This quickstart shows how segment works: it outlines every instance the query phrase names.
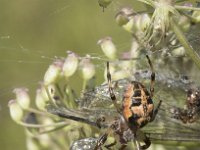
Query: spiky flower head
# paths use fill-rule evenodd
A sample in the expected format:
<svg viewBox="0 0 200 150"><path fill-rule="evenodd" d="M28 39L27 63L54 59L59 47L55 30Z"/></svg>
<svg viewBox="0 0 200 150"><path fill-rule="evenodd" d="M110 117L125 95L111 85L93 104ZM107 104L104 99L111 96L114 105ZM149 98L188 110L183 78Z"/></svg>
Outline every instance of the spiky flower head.
<svg viewBox="0 0 200 150"><path fill-rule="evenodd" d="M175 0L137 0L151 6L155 9L151 19L151 23L148 27L146 31L146 37L149 41L149 38L156 32L161 32L161 33L162 38L169 29L170 23L170 18L172 14L178 16L179 14L175 7L174 8L175 2Z"/></svg>

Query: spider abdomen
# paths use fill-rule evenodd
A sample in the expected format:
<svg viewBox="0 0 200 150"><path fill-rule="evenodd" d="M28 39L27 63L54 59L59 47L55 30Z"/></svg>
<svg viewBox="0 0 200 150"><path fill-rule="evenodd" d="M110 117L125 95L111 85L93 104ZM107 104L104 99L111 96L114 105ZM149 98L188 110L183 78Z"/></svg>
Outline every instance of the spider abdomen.
<svg viewBox="0 0 200 150"><path fill-rule="evenodd" d="M136 128L140 128L144 126L151 120L153 113L154 107L153 102L148 91L147 90L140 82L133 81L132 83L128 85L124 94L123 103L123 115L125 119L128 123L130 127Z"/></svg>

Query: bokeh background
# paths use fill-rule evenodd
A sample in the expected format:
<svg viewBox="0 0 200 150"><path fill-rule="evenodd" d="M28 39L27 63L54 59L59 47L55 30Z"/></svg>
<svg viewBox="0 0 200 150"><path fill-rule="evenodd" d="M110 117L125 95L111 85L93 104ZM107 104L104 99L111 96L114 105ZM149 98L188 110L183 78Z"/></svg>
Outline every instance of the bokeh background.
<svg viewBox="0 0 200 150"><path fill-rule="evenodd" d="M0 149L9 150L17 149L18 150L26 150L24 129L11 120L9 114L9 110L7 106L8 101L14 98L13 89L17 87L28 87L34 104L34 98L35 90L38 86L38 82L42 80L45 71L55 56L61 57L59 56L66 57L66 50L72 50L80 55L91 54L98 54L103 55L98 45L96 44L99 39L108 35L112 37L118 48L122 50L127 48L129 48L131 39L129 34L123 31L115 22L114 18L117 11L120 7L128 5L138 8L141 7L134 1L129 0L125 1L119 0L113 2L105 12L102 12L102 8L99 7L97 0L16 0L0 0L0 83Z"/></svg>

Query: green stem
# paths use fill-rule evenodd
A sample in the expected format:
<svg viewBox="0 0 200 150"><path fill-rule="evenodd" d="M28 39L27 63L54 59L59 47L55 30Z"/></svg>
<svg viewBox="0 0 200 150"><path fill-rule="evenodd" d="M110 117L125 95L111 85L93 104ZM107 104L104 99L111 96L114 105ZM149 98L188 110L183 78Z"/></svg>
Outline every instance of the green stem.
<svg viewBox="0 0 200 150"><path fill-rule="evenodd" d="M63 100L64 97L62 93L62 89L61 91L59 84L57 83L55 84L59 94Z"/></svg>
<svg viewBox="0 0 200 150"><path fill-rule="evenodd" d="M144 3L153 7L154 7L154 2L153 2L150 0L136 0L143 3Z"/></svg>
<svg viewBox="0 0 200 150"><path fill-rule="evenodd" d="M82 89L81 93L83 91L85 91L87 83L87 80L84 79L83 82Z"/></svg>
<svg viewBox="0 0 200 150"><path fill-rule="evenodd" d="M174 7L179 10L189 10L200 11L200 8L196 7L192 7L184 6L175 5Z"/></svg>
<svg viewBox="0 0 200 150"><path fill-rule="evenodd" d="M67 126L66 125L66 124L62 125L61 125L52 129L48 130L40 131L37 133L33 133L29 131L30 132L32 137L37 137L41 135L41 134L45 134L53 132L61 129Z"/></svg>
<svg viewBox="0 0 200 150"><path fill-rule="evenodd" d="M31 112L32 112L37 114L51 117L53 116L55 116L44 111L40 111L33 108L29 108L25 110Z"/></svg>
<svg viewBox="0 0 200 150"><path fill-rule="evenodd" d="M53 127L63 126L64 125L68 125L68 123L64 121L65 122L59 122L51 124L43 125L45 124L31 124L20 121L21 122L16 122L19 124L26 127L39 128L50 127L54 126Z"/></svg>
<svg viewBox="0 0 200 150"><path fill-rule="evenodd" d="M192 59L199 69L200 69L200 58L199 56L194 50L187 40L185 36L181 30L178 26L174 21L172 17L170 20L172 30L173 30L177 38L181 44L185 49L186 50L186 54Z"/></svg>
<svg viewBox="0 0 200 150"><path fill-rule="evenodd" d="M55 102L52 97L49 91L48 86L44 86L46 91L46 93L50 101L54 104L55 104Z"/></svg>

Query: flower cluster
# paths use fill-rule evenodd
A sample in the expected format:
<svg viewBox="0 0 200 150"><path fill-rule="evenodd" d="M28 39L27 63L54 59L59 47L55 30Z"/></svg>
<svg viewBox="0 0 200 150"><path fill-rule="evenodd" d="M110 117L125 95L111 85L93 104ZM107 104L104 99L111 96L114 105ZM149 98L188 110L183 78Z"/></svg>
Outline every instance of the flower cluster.
<svg viewBox="0 0 200 150"><path fill-rule="evenodd" d="M31 107L32 98L29 97L28 89L24 88L17 88L13 90L16 97L15 99L9 101L10 114L12 119L17 123L25 127L27 136L27 148L30 150L38 150L43 148L50 149L60 149L61 146L63 149L67 149L72 142L73 141L86 136L91 136L92 134L91 128L83 124L74 122L73 121L60 119L60 118L50 114L46 110L47 104L51 103L57 106L62 106L72 108L77 108L78 105L76 101L76 94L70 86L69 82L71 77L75 74L77 70L80 72L83 82L83 88L85 88L89 81L94 77L95 73L95 69L93 64L92 64L89 56L84 57L80 57L72 51L67 51L68 56L65 58L56 59L52 64L50 64L44 75L44 80L40 83L40 87L36 90L35 102L36 108ZM55 131L59 129L58 132L52 132ZM59 135L59 139L55 138ZM67 136L70 134L74 136ZM67 141L62 141L65 139Z"/></svg>

